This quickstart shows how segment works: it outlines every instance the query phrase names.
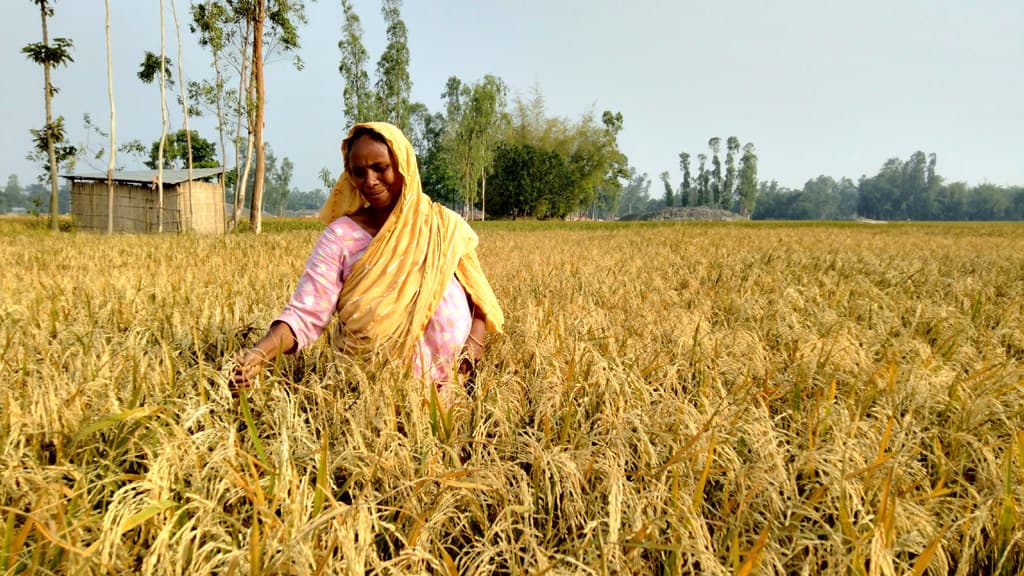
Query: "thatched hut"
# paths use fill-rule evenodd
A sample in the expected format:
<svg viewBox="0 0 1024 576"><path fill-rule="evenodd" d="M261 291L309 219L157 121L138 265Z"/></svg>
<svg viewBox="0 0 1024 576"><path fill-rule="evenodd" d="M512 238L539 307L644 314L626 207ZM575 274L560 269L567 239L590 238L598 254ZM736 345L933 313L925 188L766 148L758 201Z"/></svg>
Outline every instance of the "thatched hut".
<svg viewBox="0 0 1024 576"><path fill-rule="evenodd" d="M211 168L193 169L190 181L188 170L168 169L163 170L163 230L171 232L192 231L203 233L223 233L225 226L223 193L219 183L201 181L220 175L224 168ZM118 232L156 232L158 228L157 170L115 172L112 177L114 188L114 230ZM107 177L105 173L71 174L62 176L71 181L71 205L73 220L77 229L106 232L108 223L108 196Z"/></svg>

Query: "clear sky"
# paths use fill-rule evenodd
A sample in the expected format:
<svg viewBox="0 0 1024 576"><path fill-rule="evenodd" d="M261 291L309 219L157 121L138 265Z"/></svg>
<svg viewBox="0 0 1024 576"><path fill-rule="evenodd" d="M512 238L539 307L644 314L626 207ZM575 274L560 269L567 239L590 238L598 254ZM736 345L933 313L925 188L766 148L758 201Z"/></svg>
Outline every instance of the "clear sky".
<svg viewBox="0 0 1024 576"><path fill-rule="evenodd" d="M875 174L886 158L908 158L916 149L938 154L938 173L947 179L1024 186L1024 2L1017 0L629 0L406 0L401 13L409 32L413 98L440 112L445 81L452 74L472 83L488 73L501 77L513 92L527 97L535 86L543 93L549 115L578 119L586 110L622 112L625 121L619 144L633 166L656 182L661 171L669 171L675 184L681 177L677 154L706 152L708 138L734 136L757 147L760 177L794 188L819 174L856 178ZM321 167L340 172L339 142L344 132L337 44L343 22L339 0L306 1L309 23L300 30L304 69L297 72L285 58L267 65L266 139L279 157L288 156L296 166L292 186L316 188ZM31 146L29 128L43 126L42 70L20 53L21 46L41 39L39 11L31 0L4 0L0 62L7 87L1 91L0 178L17 173L23 185L33 181L39 170L24 159ZM59 0L49 36L73 39L75 63L55 71L55 113L63 115L73 144L86 142L81 116L86 112L103 128L109 124L103 1ZM159 4L157 0L111 0L114 80L118 143L137 138L148 144L160 136L159 88L143 85L135 76L145 50L159 52ZM212 77L210 59L187 30L189 0L176 0L183 36L185 77ZM364 28L364 42L375 64L385 42L379 0L354 0ZM170 0L164 0L168 57L179 62ZM208 118L189 121L209 140L217 139L213 122ZM172 103L171 122L180 128L181 113ZM106 159L92 162L96 170L105 170Z"/></svg>

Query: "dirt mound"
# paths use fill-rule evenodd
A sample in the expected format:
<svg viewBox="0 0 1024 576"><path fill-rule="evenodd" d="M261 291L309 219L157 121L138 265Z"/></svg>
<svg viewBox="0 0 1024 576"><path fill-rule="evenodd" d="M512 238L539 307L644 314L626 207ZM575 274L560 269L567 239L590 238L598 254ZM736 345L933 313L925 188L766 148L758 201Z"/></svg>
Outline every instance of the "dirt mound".
<svg viewBox="0 0 1024 576"><path fill-rule="evenodd" d="M691 220L714 221L722 221L745 220L742 216L727 210L702 206L695 207L673 207L663 208L657 211L625 217L621 220L645 220L649 221L668 220Z"/></svg>

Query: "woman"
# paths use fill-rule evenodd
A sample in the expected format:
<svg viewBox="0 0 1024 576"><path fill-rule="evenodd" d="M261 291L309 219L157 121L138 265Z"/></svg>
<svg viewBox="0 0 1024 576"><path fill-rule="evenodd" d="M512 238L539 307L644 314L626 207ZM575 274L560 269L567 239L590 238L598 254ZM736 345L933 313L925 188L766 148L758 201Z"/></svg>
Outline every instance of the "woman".
<svg viewBox="0 0 1024 576"><path fill-rule="evenodd" d="M319 216L328 225L315 246L291 300L256 346L236 354L232 383L237 387L247 386L266 363L283 353L294 353L310 345L325 329L333 315L337 314L337 334L343 353L378 354L407 362L415 374L442 388L453 379L456 362L464 373L481 357L485 331L502 332L503 313L480 267L475 251L477 236L461 217L440 205L432 203L422 190L412 145L398 128L386 123L355 124L342 144L344 170Z"/></svg>

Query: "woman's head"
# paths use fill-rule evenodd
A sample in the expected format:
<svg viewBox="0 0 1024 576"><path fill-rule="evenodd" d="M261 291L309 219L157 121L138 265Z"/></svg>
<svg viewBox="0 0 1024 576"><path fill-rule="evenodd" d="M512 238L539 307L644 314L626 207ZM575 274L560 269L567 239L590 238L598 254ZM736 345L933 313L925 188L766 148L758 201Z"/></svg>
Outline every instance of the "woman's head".
<svg viewBox="0 0 1024 576"><path fill-rule="evenodd" d="M426 197L422 192L414 150L405 135L396 127L386 122L371 122L354 125L342 142L341 149L345 168L331 192L320 214L321 220L328 224L339 217L354 214L370 203L397 209L421 197ZM381 186L373 181L378 178L383 183L390 181L391 185L383 184L388 193L386 198L378 196ZM374 154L375 159L364 157L367 152ZM379 170L363 170L360 168L373 168L376 163Z"/></svg>
<svg viewBox="0 0 1024 576"><path fill-rule="evenodd" d="M402 193L403 177L399 170L397 161L384 136L368 127L360 126L355 129L348 140L346 166L350 178L363 199L375 208L392 208Z"/></svg>

